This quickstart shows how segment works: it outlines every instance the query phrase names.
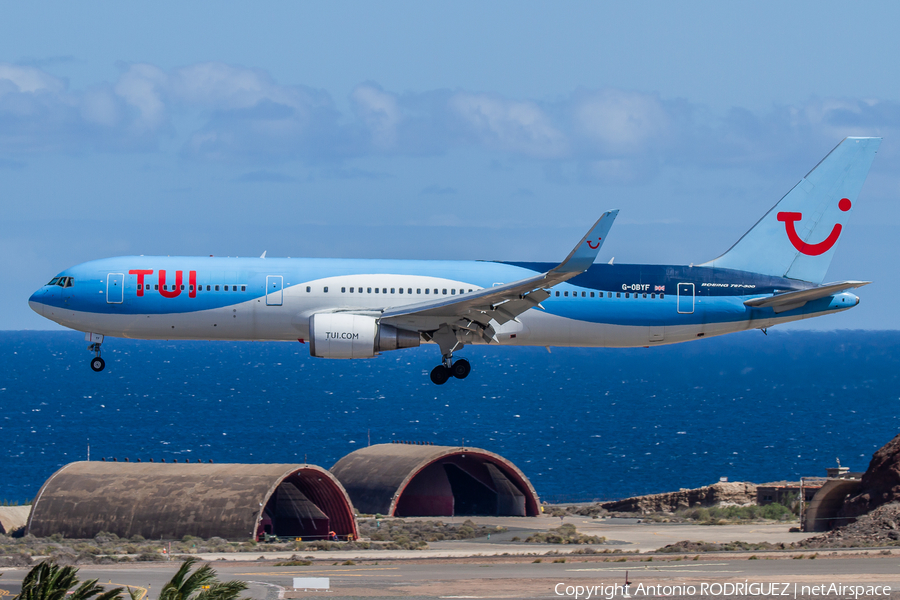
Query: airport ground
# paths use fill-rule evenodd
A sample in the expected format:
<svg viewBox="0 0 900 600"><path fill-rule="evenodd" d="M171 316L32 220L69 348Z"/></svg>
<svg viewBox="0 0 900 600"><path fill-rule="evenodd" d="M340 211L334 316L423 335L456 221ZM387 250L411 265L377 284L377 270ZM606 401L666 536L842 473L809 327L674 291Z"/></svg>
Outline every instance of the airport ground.
<svg viewBox="0 0 900 600"><path fill-rule="evenodd" d="M777 597L773 594L747 593L771 590L770 584L789 584L775 589L794 597L854 597L854 593L827 594L827 585L891 587L890 597L900 598L900 549L874 549L683 554L657 554L656 549L679 541L792 543L811 535L789 531L790 523L710 526L640 522L636 519L597 519L566 517L582 533L607 537L607 544L591 546L595 552L621 550L617 553L572 554L584 546L520 543L511 539L559 526L563 520L554 517L522 518L475 518L476 523L506 527L506 532L472 540L429 543L428 550L402 551L371 550L303 552L300 558L311 561L309 565L274 566L291 557L292 553L241 553L197 555L212 562L222 580L237 579L249 582L248 596L256 600L272 600L326 596L331 599L367 597L439 598L572 598L576 587L607 586L624 583L627 570L634 597L661 595L672 597ZM80 566L80 577L139 587L151 599L175 571L178 555L169 562L128 563ZM0 595L15 595L28 568L4 569L0 581ZM329 592L293 591L293 577L329 577ZM762 585L733 595L716 584L753 583ZM696 594L679 594L679 588L652 588L652 593L637 594L641 586L694 586ZM856 597L889 597L881 593L863 594Z"/></svg>

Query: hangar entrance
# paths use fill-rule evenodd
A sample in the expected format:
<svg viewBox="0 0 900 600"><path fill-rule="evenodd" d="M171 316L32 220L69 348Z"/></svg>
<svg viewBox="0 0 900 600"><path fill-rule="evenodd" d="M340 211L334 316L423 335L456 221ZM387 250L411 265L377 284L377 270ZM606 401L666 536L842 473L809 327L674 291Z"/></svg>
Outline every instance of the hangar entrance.
<svg viewBox="0 0 900 600"><path fill-rule="evenodd" d="M266 503L258 528L258 535L264 533L281 537L299 537L305 540L321 540L330 538L329 532L333 531L342 539L353 533L352 526L344 513L334 501L331 479L322 478L320 473L300 471L283 480ZM338 511L338 516L329 514Z"/></svg>
<svg viewBox="0 0 900 600"><path fill-rule="evenodd" d="M478 458L467 458L463 455L448 457L431 464L414 476L401 493L394 514L398 516L526 516L525 494L495 465Z"/></svg>

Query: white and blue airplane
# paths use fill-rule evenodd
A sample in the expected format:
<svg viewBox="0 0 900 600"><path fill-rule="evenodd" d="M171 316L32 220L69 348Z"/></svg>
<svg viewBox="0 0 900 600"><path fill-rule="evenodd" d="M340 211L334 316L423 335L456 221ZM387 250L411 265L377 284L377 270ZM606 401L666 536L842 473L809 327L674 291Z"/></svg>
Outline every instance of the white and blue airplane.
<svg viewBox="0 0 900 600"><path fill-rule="evenodd" d="M433 343L440 348L443 361L430 372L433 383L442 384L452 377L464 379L472 368L466 359L452 357L468 344L532 346L635 347L678 343L755 328L765 331L773 325L839 312L857 305L860 299L849 291L869 282L849 281L822 284L834 252L882 139L847 137L722 256L697 266L593 264L618 212L606 211L561 263L344 259L243 258L132 256L95 260L64 270L30 297L30 308L54 322L86 333L94 372L105 369L100 350L106 336L146 339L255 340L297 340L308 343L311 356L326 358L370 358L382 352Z"/></svg>

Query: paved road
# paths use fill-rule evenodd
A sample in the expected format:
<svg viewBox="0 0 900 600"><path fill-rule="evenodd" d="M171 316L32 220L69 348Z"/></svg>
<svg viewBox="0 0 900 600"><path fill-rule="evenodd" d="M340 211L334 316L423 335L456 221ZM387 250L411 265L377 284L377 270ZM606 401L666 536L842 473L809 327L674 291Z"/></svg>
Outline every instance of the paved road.
<svg viewBox="0 0 900 600"><path fill-rule="evenodd" d="M367 562L350 565L322 563L298 567L276 567L270 561L251 563L221 561L213 564L222 579L239 579L252 582L248 595L257 600L276 600L280 598L301 598L323 594L292 592L293 577L329 577L331 585L330 599L365 597L440 598L563 598L567 586L608 586L623 582L627 569L633 594L640 586L695 586L742 582L771 585L777 583L786 585L791 598L796 587L799 597L826 597L826 593L802 595L803 586L837 584L841 585L884 586L900 591L900 556L862 555L809 559L810 552L802 560L785 554L777 558L749 559L745 557L702 556L696 561L692 557L645 560L634 556L626 562L605 562L599 557L567 558L565 563L554 563L546 557L539 564L520 557L485 558L471 562L442 559ZM85 566L79 571L82 578L97 578L103 583L137 586L148 591L151 600L176 569L176 563L147 563L135 565ZM0 589L16 590L27 569L4 570ZM827 596L833 598L847 598L853 595L845 593ZM710 597L724 597L712 586ZM865 597L889 597L880 594ZM900 599L900 592L890 596ZM756 598L773 596L756 594Z"/></svg>

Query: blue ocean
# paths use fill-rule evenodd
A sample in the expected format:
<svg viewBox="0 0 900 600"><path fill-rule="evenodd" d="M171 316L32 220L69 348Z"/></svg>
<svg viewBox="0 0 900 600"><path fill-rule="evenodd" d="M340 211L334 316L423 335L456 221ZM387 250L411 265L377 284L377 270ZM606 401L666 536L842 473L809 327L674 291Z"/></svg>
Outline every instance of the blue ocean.
<svg viewBox="0 0 900 600"><path fill-rule="evenodd" d="M82 334L65 332L0 331L0 356L5 367L0 381L0 501L29 501L53 472L70 461L93 459L241 462L313 463L329 469L339 458L365 445L401 440L485 448L509 458L526 473L542 499L561 502L606 499L706 485L723 478L759 482L820 475L838 459L852 470L865 470L873 452L900 431L900 331L770 332L755 331L685 344L644 349L566 349L473 347L460 353L474 364L470 378L435 387L427 376L439 357L435 347L397 351L366 361L333 361L310 358L307 346L296 343L163 342L110 339L104 344L105 372L93 373Z"/></svg>

